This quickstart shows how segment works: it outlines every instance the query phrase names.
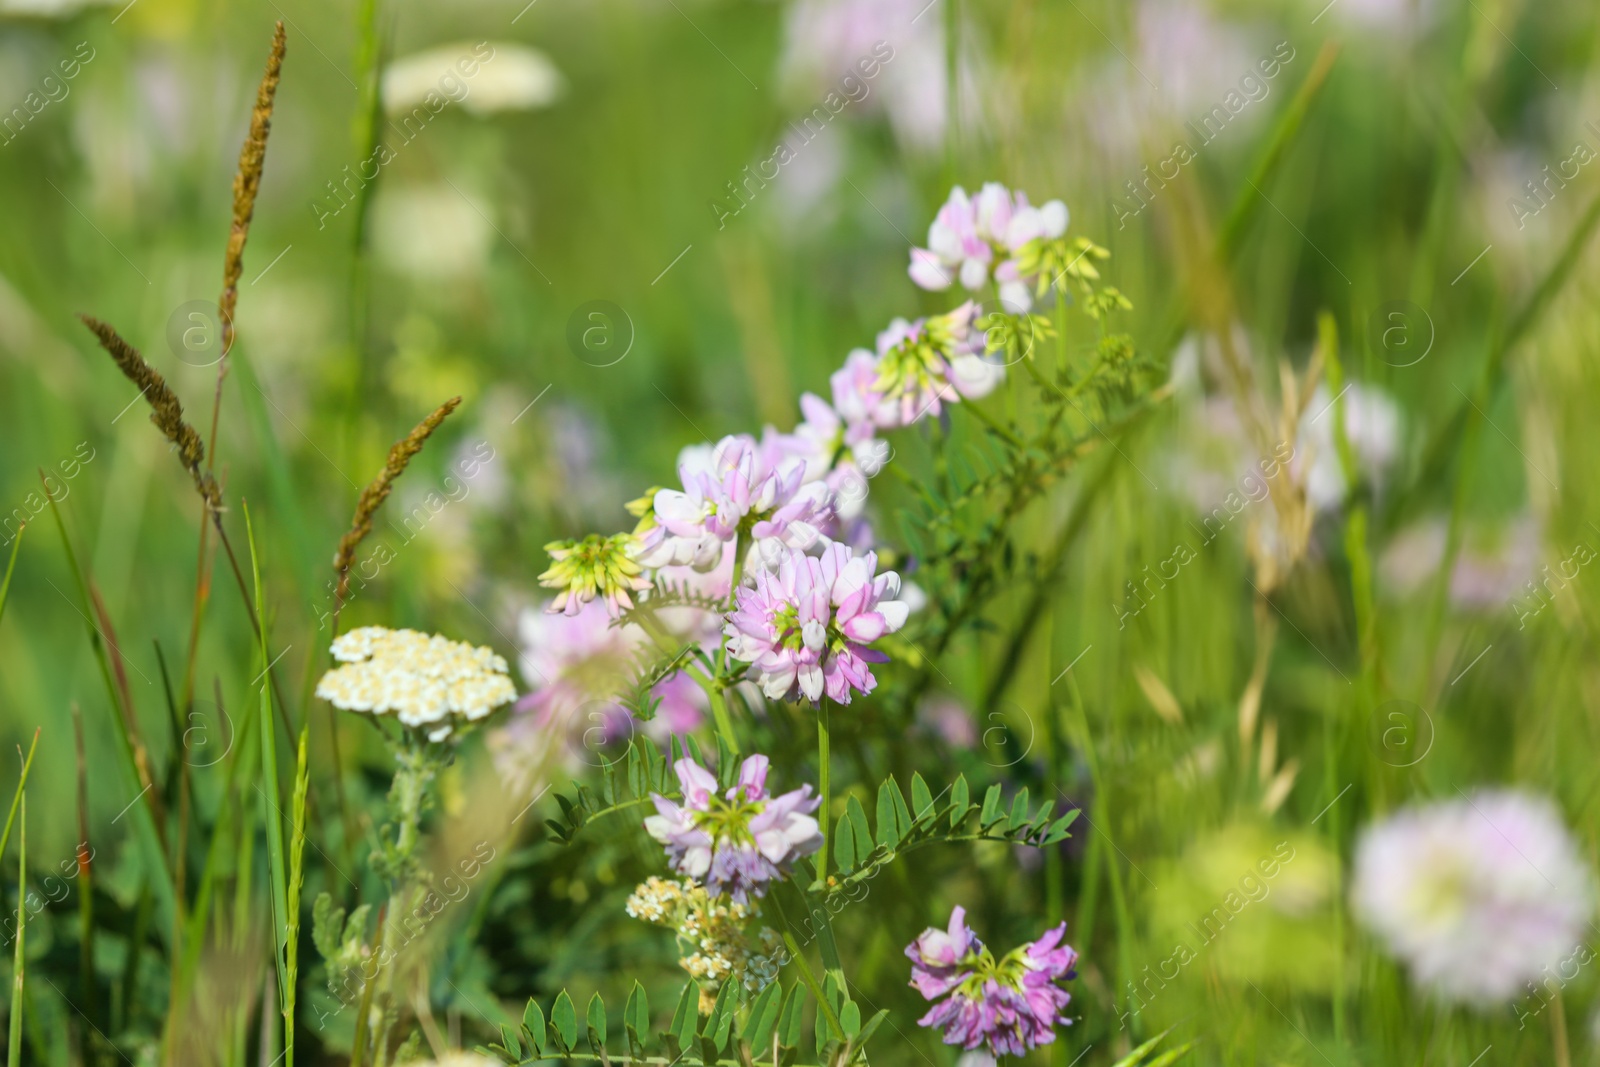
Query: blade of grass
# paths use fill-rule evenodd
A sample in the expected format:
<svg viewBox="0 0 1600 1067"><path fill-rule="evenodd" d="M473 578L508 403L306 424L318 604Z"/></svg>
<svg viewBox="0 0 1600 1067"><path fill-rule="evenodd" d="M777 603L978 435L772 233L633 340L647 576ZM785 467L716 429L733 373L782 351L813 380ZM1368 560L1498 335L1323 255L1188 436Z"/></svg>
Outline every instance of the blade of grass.
<svg viewBox="0 0 1600 1067"><path fill-rule="evenodd" d="M12 549L5 572L3 583L0 583L0 620L3 620L4 612L14 569L20 550L23 535L27 527L25 522L18 530L12 541Z"/></svg>
<svg viewBox="0 0 1600 1067"><path fill-rule="evenodd" d="M25 978L24 965L26 874L26 795L19 783L18 795L21 805L21 821L17 921L17 927L14 950L14 973L8 1043L8 1067L21 1067L20 1055L23 1018L23 1001Z"/></svg>
<svg viewBox="0 0 1600 1067"><path fill-rule="evenodd" d="M1533 328L1546 308L1564 286L1600 222L1600 194L1590 203L1558 257L1504 331L1492 342L1472 398L1463 398L1427 443L1417 485L1436 484L1446 466L1456 457L1464 454L1459 445L1469 427L1479 420L1503 374L1504 364L1509 354Z"/></svg>
<svg viewBox="0 0 1600 1067"><path fill-rule="evenodd" d="M282 822L277 759L276 732L273 727L270 684L261 688L259 724L263 783L257 783L264 803L263 820L267 838L273 924L274 955L279 983L279 1004L287 1003L288 964L285 955L288 934L287 877L284 828ZM270 661L267 624L263 600L258 551L248 504L242 501L254 588L254 602L257 615L257 629L263 674Z"/></svg>
<svg viewBox="0 0 1600 1067"><path fill-rule="evenodd" d="M307 754L309 727L303 724L298 744L296 776L291 814L292 824L289 857L289 877L287 891L287 922L285 955L287 975L284 985L283 1011L285 1030L285 1067L294 1067L297 964L300 923L300 903L303 880L303 858L306 839L306 804L309 781Z"/></svg>
<svg viewBox="0 0 1600 1067"><path fill-rule="evenodd" d="M22 767L20 780L3 830L0 834L0 857L3 855L16 818L33 760L42 727L37 727Z"/></svg>
<svg viewBox="0 0 1600 1067"><path fill-rule="evenodd" d="M71 708L74 731L79 841L76 850L80 935L80 996L85 1016L92 1022L96 1016L95 1003L96 984L94 976L95 932L93 913L92 852L89 846L87 770L81 711L75 701ZM85 1065L93 1063L93 1045L89 1028L79 1030L81 1060Z"/></svg>
<svg viewBox="0 0 1600 1067"><path fill-rule="evenodd" d="M1307 76L1275 124L1264 149L1252 168L1246 184L1237 194L1216 240L1214 259L1219 266L1226 267L1236 252L1242 235L1260 209L1265 197L1261 191L1272 179L1288 150L1301 133L1310 109L1325 85L1340 48L1338 41L1330 40L1324 44ZM1181 339L1189 313L1189 296L1180 290L1163 318L1155 350L1159 354L1169 353Z"/></svg>
<svg viewBox="0 0 1600 1067"><path fill-rule="evenodd" d="M101 633L92 620L95 611L84 575L67 532L64 519L55 498L51 495L49 503L80 601L79 610L88 629L88 635L110 702L121 764L129 787L138 788L141 780L134 748L121 709L120 696L114 680ZM131 810L140 847L149 868L160 872L160 877L154 879L154 889L163 927L170 929L170 919L176 908L172 873L155 819L155 801L152 790L143 790Z"/></svg>

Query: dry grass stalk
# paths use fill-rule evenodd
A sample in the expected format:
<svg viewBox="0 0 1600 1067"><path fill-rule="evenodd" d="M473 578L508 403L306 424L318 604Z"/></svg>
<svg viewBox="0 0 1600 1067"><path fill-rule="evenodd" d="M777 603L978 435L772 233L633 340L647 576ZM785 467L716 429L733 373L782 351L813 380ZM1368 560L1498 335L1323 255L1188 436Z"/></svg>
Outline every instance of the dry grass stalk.
<svg viewBox="0 0 1600 1067"><path fill-rule="evenodd" d="M87 315L79 315L83 322L94 333L125 375L137 386L152 408L150 419L176 447L181 462L191 473L197 489L213 512L221 507L221 492L214 478L201 468L205 457L204 445L198 432L184 420L182 404L165 380L144 358L109 325Z"/></svg>
<svg viewBox="0 0 1600 1067"><path fill-rule="evenodd" d="M448 400L423 420L404 438L396 442L390 450L385 466L361 494L353 518L351 528L341 539L334 560L334 567L339 579L335 596L336 608L342 606L348 591L348 573L360 543L370 531L373 516L392 490L392 485L436 429L455 409L461 402L460 396Z"/></svg>
<svg viewBox="0 0 1600 1067"><path fill-rule="evenodd" d="M258 90L247 137L242 146L233 186L233 204L231 230L225 256L223 289L219 301L219 316L224 358L231 349L234 337L233 318L238 295L237 285L242 273L242 259L263 171L276 91L279 83L286 42L284 23L278 21L265 71Z"/></svg>

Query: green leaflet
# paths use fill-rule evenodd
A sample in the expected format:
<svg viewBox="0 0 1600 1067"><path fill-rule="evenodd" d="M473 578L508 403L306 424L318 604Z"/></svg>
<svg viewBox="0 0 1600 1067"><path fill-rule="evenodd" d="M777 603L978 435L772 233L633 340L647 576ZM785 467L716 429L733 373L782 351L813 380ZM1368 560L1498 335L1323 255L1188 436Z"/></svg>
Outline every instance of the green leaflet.
<svg viewBox="0 0 1600 1067"><path fill-rule="evenodd" d="M558 996L551 1011L550 1032L562 1052L570 1052L576 1047L577 1033L577 1019L573 1002L564 988Z"/></svg>
<svg viewBox="0 0 1600 1067"><path fill-rule="evenodd" d="M777 981L773 981L761 992L751 1006L748 1018L740 1036L756 1055L768 1047L779 1020L781 987Z"/></svg>
<svg viewBox="0 0 1600 1067"><path fill-rule="evenodd" d="M623 1020L631 1054L637 1059L643 1055L644 1043L649 1033L649 1013L647 993L636 979L624 1008Z"/></svg>
<svg viewBox="0 0 1600 1067"><path fill-rule="evenodd" d="M853 824L848 812L839 818L833 837L832 845L835 863L840 872L848 872L856 866L857 852Z"/></svg>
<svg viewBox="0 0 1600 1067"><path fill-rule="evenodd" d="M590 1046L597 1056L603 1053L608 1033L606 1012L604 1004L599 994L595 993L591 998L586 1011L586 1033Z"/></svg>
<svg viewBox="0 0 1600 1067"><path fill-rule="evenodd" d="M530 997L523 1013L524 1036L528 1038L534 1056L542 1054L545 1045L546 1027L545 1016L537 1001Z"/></svg>

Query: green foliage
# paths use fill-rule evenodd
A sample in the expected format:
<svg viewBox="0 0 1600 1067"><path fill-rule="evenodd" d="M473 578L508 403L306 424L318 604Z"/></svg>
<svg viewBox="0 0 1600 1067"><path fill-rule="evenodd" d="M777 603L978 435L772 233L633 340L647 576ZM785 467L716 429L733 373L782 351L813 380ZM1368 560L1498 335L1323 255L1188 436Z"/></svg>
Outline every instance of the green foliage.
<svg viewBox="0 0 1600 1067"><path fill-rule="evenodd" d="M980 809L972 808L965 776L959 776L952 785L935 796L918 773L913 779L914 812L892 777L878 784L875 833L868 824L866 813L855 796L851 795L833 833L833 847L838 869L825 894L837 894L871 878L899 856L931 844L985 840L1010 842L1038 847L1051 846L1071 836L1069 829L1080 813L1076 808L1052 820L1054 802L1048 802L1035 810L1030 809L1027 788L1014 795L1009 812L1004 808L1001 785L990 786Z"/></svg>
<svg viewBox="0 0 1600 1067"><path fill-rule="evenodd" d="M843 1040L819 1028L815 1064L800 1064L798 1054L806 995L798 982L785 993L779 983L771 983L749 1003L740 1008L731 982L724 985L708 1015L699 1016L697 987L691 981L682 988L670 1021L662 1031L651 1033L648 1001L641 985L635 982L624 1009L625 1049L608 1044L607 1009L598 992L590 997L584 1021L588 1050L577 1048L578 1020L571 997L563 989L554 1001L547 1024L541 1006L530 997L519 1027L501 1026L501 1041L479 1050L513 1066L543 1061L608 1063L619 1060L656 1065L683 1062L711 1067L746 1067L764 1061L787 1067L842 1067L865 1062L866 1045L888 1016L882 1009L863 1022L858 1005L846 1000L829 975L827 989L846 1031Z"/></svg>

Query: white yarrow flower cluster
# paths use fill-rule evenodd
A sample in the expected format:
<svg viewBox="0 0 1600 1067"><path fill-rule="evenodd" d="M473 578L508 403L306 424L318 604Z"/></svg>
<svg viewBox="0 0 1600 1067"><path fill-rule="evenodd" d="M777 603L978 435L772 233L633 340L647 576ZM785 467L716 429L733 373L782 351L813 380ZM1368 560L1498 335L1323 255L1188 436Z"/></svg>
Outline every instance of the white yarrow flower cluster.
<svg viewBox="0 0 1600 1067"><path fill-rule="evenodd" d="M355 629L332 642L332 656L342 664L326 673L317 685L316 695L341 709L378 715L393 714L405 726L424 729L430 741L441 741L466 724L486 718L494 710L517 699L506 661L490 649L407 629L397 630L373 626Z"/></svg>

